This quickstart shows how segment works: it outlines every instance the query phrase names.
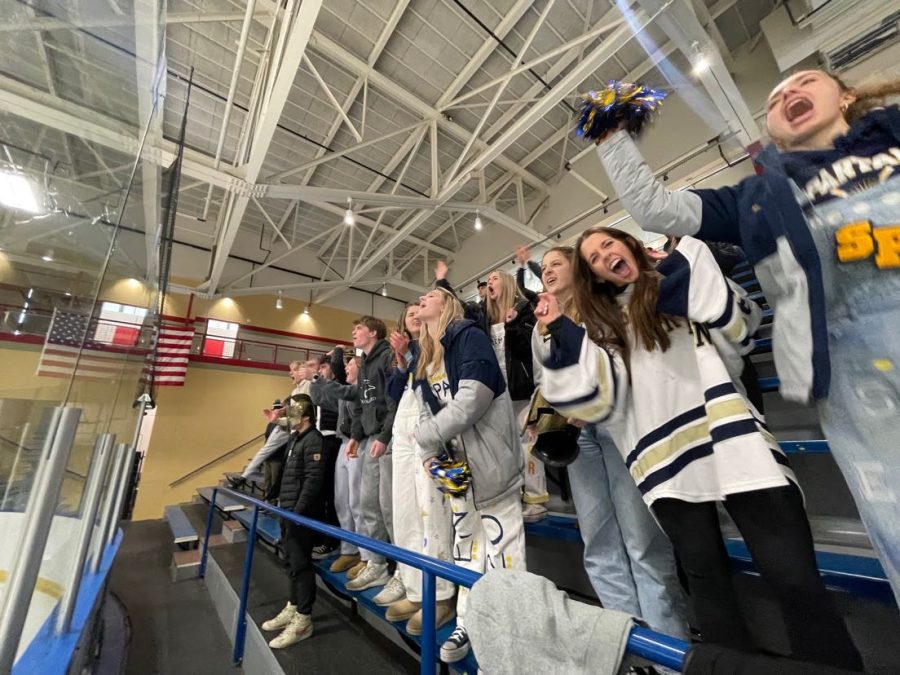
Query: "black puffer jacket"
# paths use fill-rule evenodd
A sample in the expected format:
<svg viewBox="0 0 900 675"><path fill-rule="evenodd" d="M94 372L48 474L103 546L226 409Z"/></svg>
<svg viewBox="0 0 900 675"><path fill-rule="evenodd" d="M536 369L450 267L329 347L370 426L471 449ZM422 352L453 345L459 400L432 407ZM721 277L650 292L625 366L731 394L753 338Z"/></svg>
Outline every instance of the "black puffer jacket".
<svg viewBox="0 0 900 675"><path fill-rule="evenodd" d="M279 496L279 507L314 518L322 518L324 500L323 487L325 476L325 457L323 449L323 438L320 432L313 427L302 433L293 432L288 443L281 481L281 488Z"/></svg>
<svg viewBox="0 0 900 675"><path fill-rule="evenodd" d="M505 325L504 343L505 363L508 390L512 401L529 400L534 390L533 363L531 351L531 336L536 320L533 308L528 299L523 299L516 304L515 309L517 317ZM490 320L486 313L483 319L482 328L491 337L491 327Z"/></svg>

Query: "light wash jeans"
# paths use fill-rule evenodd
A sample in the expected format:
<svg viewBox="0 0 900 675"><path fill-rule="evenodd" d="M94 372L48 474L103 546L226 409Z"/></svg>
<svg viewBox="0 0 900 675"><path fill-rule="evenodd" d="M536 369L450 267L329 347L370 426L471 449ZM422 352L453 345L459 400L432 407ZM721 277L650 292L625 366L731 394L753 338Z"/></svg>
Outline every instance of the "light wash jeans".
<svg viewBox="0 0 900 675"><path fill-rule="evenodd" d="M622 611L641 618L653 629L678 638L689 639L685 600L678 581L674 556L670 542L659 527L641 496L614 442L601 425L589 424L584 426L578 440L580 454L567 470L584 547L584 565L594 590L605 608Z"/></svg>
<svg viewBox="0 0 900 675"><path fill-rule="evenodd" d="M884 568L895 597L900 603L900 340L897 332L900 325L900 298L872 298L870 302L859 298L855 313L842 321L832 320L829 325L830 338L831 380L829 396L818 404L820 421L834 458L842 472L857 505L871 542Z"/></svg>

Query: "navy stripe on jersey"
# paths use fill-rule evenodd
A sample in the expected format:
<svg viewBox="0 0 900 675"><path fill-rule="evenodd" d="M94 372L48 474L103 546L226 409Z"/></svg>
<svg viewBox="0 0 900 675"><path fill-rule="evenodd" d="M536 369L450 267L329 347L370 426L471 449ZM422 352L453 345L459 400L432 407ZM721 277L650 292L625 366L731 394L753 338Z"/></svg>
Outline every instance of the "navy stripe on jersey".
<svg viewBox="0 0 900 675"><path fill-rule="evenodd" d="M754 419L741 419L718 425L711 428L710 433L714 443L720 443L733 438L750 434L755 434L759 432Z"/></svg>
<svg viewBox="0 0 900 675"><path fill-rule="evenodd" d="M708 326L711 328L721 328L727 326L732 321L733 313L733 304L730 297L728 302L726 302L723 314L716 320L708 322Z"/></svg>
<svg viewBox="0 0 900 675"><path fill-rule="evenodd" d="M704 397L707 402L709 402L717 398L732 394L736 394L737 391L732 382L726 382L707 389L704 393Z"/></svg>
<svg viewBox="0 0 900 675"><path fill-rule="evenodd" d="M630 466L646 448L664 439L682 427L692 422L702 419L706 417L706 410L705 406L697 406L673 418L661 426L646 435L639 441L634 449L626 458L626 465Z"/></svg>
<svg viewBox="0 0 900 675"><path fill-rule="evenodd" d="M713 447L712 443L707 442L686 451L669 464L649 474L637 485L642 494L645 494L661 484L672 478L687 466L697 460L713 454Z"/></svg>

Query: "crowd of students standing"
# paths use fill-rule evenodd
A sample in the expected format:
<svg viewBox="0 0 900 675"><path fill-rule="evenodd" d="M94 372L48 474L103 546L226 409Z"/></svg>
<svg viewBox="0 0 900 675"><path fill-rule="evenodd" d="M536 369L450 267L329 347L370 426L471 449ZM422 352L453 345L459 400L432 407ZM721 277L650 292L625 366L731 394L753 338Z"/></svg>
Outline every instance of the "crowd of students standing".
<svg viewBox="0 0 900 675"><path fill-rule="evenodd" d="M721 504L739 528L761 577L781 603L792 658L860 671L861 658L818 573L800 485L764 418L760 399L746 388L744 373L762 312L721 270L705 240L742 246L775 313L772 347L784 397L816 403L832 452L842 469L896 595L900 591L898 406L898 344L890 337L900 305L900 249L895 226L900 208L900 110L876 105L882 96L900 92L897 82L857 92L827 72L812 70L789 76L769 96L767 124L773 143L756 161L765 170L734 187L670 193L657 183L627 132L617 131L600 140L598 154L624 205L646 230L673 235L668 253L649 251L634 237L616 228L588 228L571 247L552 247L537 264L519 250L519 265L540 275L545 292L532 295L501 269L489 274L478 303L462 303L447 281L447 265L438 264L436 288L405 308L394 334L373 316L359 319L352 332L355 353L346 364L340 348L319 363L291 367L296 386L286 417L295 433L288 437L277 411L267 413L282 441L289 439L284 477L298 475L294 462L332 464L334 481L311 507L283 477L281 490L304 515L336 519L343 527L482 572L525 567L524 522L547 513L544 468L534 455L534 402L538 395L576 436L579 452L568 472L585 548L584 565L602 605L640 617L656 630L687 638L689 601L702 640L749 653L760 650L735 598L716 508ZM388 607L388 620L407 621L409 633L421 633L421 579L416 571L344 544L331 569L348 572L350 591L383 586L375 601ZM307 540L289 550L293 588L287 608L263 628L284 630L272 647L289 645L311 634L308 610L312 547ZM456 662L467 654L466 591L438 583L438 623L456 619L457 628L440 649L443 661ZM438 470L449 457L468 466L467 488L448 492ZM314 424L326 436L307 447ZM678 583L676 557L687 584ZM312 482L326 471L308 470Z"/></svg>

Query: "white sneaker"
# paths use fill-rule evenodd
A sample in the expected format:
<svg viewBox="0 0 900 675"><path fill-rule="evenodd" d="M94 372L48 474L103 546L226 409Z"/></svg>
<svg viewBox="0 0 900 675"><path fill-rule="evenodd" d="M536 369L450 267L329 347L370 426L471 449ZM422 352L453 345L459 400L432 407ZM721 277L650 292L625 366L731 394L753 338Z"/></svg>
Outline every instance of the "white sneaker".
<svg viewBox="0 0 900 675"><path fill-rule="evenodd" d="M441 645L440 652L440 660L445 663L453 663L461 660L466 657L470 649L470 644L466 629L458 625L448 639Z"/></svg>
<svg viewBox="0 0 900 675"><path fill-rule="evenodd" d="M385 607L400 601L406 597L406 590L399 576L395 575L385 587L382 591L377 594L373 599L376 605Z"/></svg>
<svg viewBox="0 0 900 675"><path fill-rule="evenodd" d="M269 642L269 646L274 649L280 649L288 647L310 637L313 632L313 625L311 620L311 616L296 613L284 629L279 635Z"/></svg>
<svg viewBox="0 0 900 675"><path fill-rule="evenodd" d="M379 586L383 586L387 584L391 578L388 574L386 564L376 564L370 561L362 572L355 578L347 583L345 587L348 591L360 591Z"/></svg>
<svg viewBox="0 0 900 675"><path fill-rule="evenodd" d="M277 616L264 622L261 627L265 631L274 631L283 629L288 625L297 613L296 605L292 605L289 601Z"/></svg>
<svg viewBox="0 0 900 675"><path fill-rule="evenodd" d="M548 510L546 507L540 504L531 504L527 503L523 505L522 515L524 522L529 523L537 522L543 519L547 516Z"/></svg>

